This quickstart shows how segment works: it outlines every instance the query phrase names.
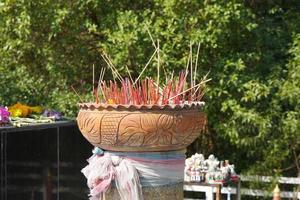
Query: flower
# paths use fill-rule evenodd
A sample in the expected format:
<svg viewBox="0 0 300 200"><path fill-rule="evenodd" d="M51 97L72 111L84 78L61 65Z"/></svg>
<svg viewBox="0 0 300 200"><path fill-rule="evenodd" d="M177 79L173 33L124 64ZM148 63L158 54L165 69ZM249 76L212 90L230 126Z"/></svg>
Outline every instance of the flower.
<svg viewBox="0 0 300 200"><path fill-rule="evenodd" d="M111 104L115 104L113 99L108 99L108 102L106 103Z"/></svg>
<svg viewBox="0 0 300 200"><path fill-rule="evenodd" d="M41 106L37 106L31 107L27 105L23 104L19 103L17 103L9 107L8 109L11 114L12 117L26 117L32 113L40 114L42 111L43 110Z"/></svg>
<svg viewBox="0 0 300 200"><path fill-rule="evenodd" d="M62 113L59 112L54 110L46 110L48 109L44 110L43 114L41 114L45 117L52 117L56 120L60 120L62 117Z"/></svg>
<svg viewBox="0 0 300 200"><path fill-rule="evenodd" d="M9 107L8 109L11 114L12 117L27 117L31 112L31 110L29 106L25 105L22 104L18 102L18 103L15 104Z"/></svg>
<svg viewBox="0 0 300 200"><path fill-rule="evenodd" d="M8 111L7 107L4 107L0 106L0 124L3 123L7 123L11 120L9 120L10 113Z"/></svg>

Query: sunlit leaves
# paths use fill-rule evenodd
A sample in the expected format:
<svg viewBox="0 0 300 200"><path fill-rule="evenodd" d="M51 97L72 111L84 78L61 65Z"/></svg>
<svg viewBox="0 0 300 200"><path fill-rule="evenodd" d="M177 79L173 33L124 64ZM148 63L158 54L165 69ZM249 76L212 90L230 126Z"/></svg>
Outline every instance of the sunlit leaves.
<svg viewBox="0 0 300 200"><path fill-rule="evenodd" d="M209 71L211 80L208 84L205 98L208 117L210 137L214 139L215 145L214 153L230 159L241 169L253 169L272 174L273 170L283 168L293 162L290 152L291 147L299 152L299 142L300 68L300 36L296 34L300 31L300 15L294 0L284 3L275 3L268 1L238 1L213 0L207 1L185 0L123 1L85 0L63 1L10 0L0 2L0 104L12 104L18 101L31 104L40 104L55 108L75 117L77 110L76 104L79 100L69 88L73 84L86 102L91 100L92 65L95 64L98 77L101 67L106 66L99 53L105 51L123 76L127 76L126 65L134 77L138 75L154 51L152 41L148 34L148 28L155 42L160 41L162 70L161 75L163 81L173 73L185 68L189 54L189 44L193 43L194 65L196 61L197 46L200 42L197 77L201 77ZM154 58L143 76L156 76L157 58ZM112 74L107 69L106 78L112 78Z"/></svg>

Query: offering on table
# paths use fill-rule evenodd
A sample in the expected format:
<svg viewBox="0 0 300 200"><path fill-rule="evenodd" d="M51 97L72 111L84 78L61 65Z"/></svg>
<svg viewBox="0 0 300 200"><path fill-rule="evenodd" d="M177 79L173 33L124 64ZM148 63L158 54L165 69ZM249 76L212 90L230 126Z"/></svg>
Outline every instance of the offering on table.
<svg viewBox="0 0 300 200"><path fill-rule="evenodd" d="M218 159L213 155L211 155L205 160L203 155L197 153L191 157L186 159L185 166L185 181L188 182L201 182L214 183L219 182L223 183L231 181L237 181L239 177L238 176L235 171L235 169L234 165L229 164L229 160L222 161L218 161Z"/></svg>

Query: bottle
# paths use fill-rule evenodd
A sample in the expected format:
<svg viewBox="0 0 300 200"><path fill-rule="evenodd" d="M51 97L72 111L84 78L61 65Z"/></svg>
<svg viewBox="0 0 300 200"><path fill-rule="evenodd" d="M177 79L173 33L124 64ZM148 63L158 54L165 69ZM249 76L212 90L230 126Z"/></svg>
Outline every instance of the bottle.
<svg viewBox="0 0 300 200"><path fill-rule="evenodd" d="M196 180L196 173L194 169L192 169L191 172L191 182L195 182Z"/></svg>
<svg viewBox="0 0 300 200"><path fill-rule="evenodd" d="M195 174L195 178L196 180L194 181L199 182L201 181L200 173L199 170L196 170Z"/></svg>

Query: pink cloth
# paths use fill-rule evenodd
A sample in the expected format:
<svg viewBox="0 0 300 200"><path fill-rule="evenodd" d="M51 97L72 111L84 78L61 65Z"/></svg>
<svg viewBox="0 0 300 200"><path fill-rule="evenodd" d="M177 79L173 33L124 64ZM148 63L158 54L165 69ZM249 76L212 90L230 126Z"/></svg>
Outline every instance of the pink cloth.
<svg viewBox="0 0 300 200"><path fill-rule="evenodd" d="M94 155L89 159L88 158L89 165L82 169L82 173L86 176L87 180L88 187L90 188L90 200L102 200L104 195L111 185L112 180L114 180L117 188L122 200L143 200L141 185L139 181L139 177L136 169L132 166L130 162L117 156L111 156L110 153L106 153L102 156Z"/></svg>
<svg viewBox="0 0 300 200"><path fill-rule="evenodd" d="M142 186L140 181L140 177L147 181L147 186L157 186L181 182L183 181L183 177L185 161L182 156L178 159L156 159L136 157L130 157L122 155L119 156L106 152L100 155L96 153L90 158L88 160L88 165L81 170L87 179L87 183L90 190L90 200L103 200L106 192L111 187L113 179L122 200L143 200L142 190Z"/></svg>

